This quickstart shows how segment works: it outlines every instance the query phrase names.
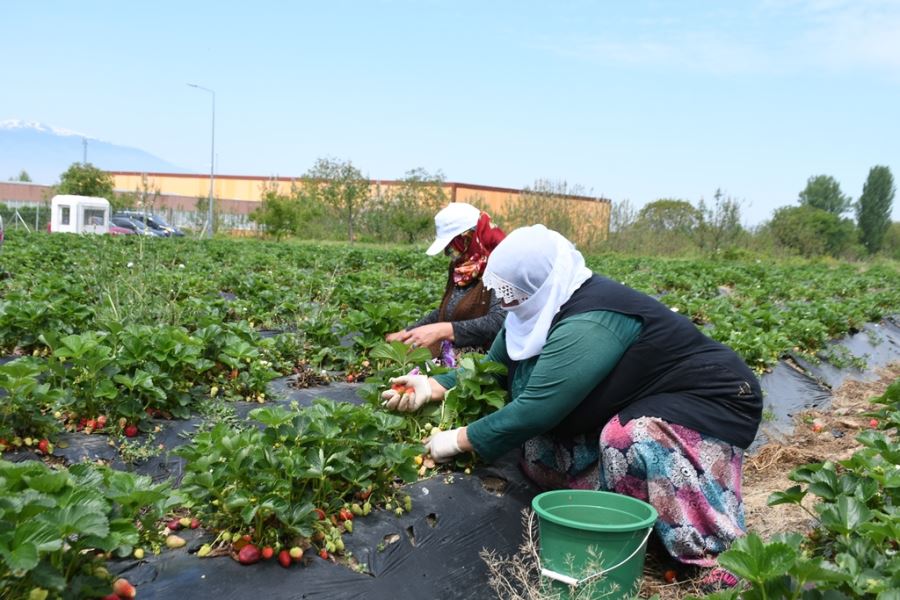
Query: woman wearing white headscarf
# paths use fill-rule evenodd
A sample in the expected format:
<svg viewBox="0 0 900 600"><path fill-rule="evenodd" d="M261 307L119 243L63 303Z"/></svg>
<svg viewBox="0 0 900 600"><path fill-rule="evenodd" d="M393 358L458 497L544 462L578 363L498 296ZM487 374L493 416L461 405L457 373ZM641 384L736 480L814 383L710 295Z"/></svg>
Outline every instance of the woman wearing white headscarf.
<svg viewBox="0 0 900 600"><path fill-rule="evenodd" d="M493 251L483 277L484 284L499 296L508 315L486 358L508 365L508 375L502 380L511 401L502 409L461 428L436 435L427 444L434 460L448 460L460 452L473 451L490 461L516 447L523 446L522 469L545 488L604 489L637 497L652 504L660 514L655 529L667 552L680 564L714 568L717 556L744 532L741 474L743 451L753 441L761 418L763 394L753 373L731 349L703 335L692 322L649 296L593 273L586 267L582 256L566 238L540 225L515 230ZM457 383L455 371L431 378L420 375L396 379L415 389L414 395L385 391L385 405L396 410L415 411L428 401L441 401L446 391ZM708 576L712 585L733 585L737 581L725 570L715 569Z"/></svg>

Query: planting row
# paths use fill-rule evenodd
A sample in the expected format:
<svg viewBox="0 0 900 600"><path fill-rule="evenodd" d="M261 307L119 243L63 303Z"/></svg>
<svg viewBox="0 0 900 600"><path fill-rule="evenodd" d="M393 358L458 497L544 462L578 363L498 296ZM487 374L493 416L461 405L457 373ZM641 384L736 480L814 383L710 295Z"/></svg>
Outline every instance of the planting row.
<svg viewBox="0 0 900 600"><path fill-rule="evenodd" d="M236 240L211 240L200 243L145 244L139 240L15 234L4 247L4 268L9 274L0 284L0 349L30 352L47 346L40 336L114 330L115 325L181 326L191 333L207 324L245 321L255 328L296 331L304 359L316 366L366 375L362 362L386 334L410 323L438 304L445 279L446 262L411 248L393 249ZM864 324L898 313L900 293L897 264L856 265L798 261L784 262L641 259L604 256L586 257L589 268L656 296L672 308L686 314L713 337L736 349L748 363L761 371L789 352L812 354L822 349L828 340L854 332Z"/></svg>

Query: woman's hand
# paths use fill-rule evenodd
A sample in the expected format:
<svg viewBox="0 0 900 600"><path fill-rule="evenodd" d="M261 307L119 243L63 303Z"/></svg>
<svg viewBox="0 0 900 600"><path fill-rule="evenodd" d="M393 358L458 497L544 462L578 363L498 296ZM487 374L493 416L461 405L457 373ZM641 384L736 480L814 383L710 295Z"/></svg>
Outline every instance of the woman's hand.
<svg viewBox="0 0 900 600"><path fill-rule="evenodd" d="M387 334L385 337L385 341L389 343L396 341L400 341L402 342L409 332L405 329L400 331Z"/></svg>
<svg viewBox="0 0 900 600"><path fill-rule="evenodd" d="M458 454L464 452L474 450L468 440L466 426L448 431L443 431L426 440L426 449L435 462L439 463L448 461Z"/></svg>
<svg viewBox="0 0 900 600"><path fill-rule="evenodd" d="M446 339L452 341L454 340L453 328L451 322L440 322L421 326L405 332L405 337L398 338L399 340L413 347L426 347Z"/></svg>
<svg viewBox="0 0 900 600"><path fill-rule="evenodd" d="M427 376L423 375L407 375L400 377L392 378L388 381L392 384L392 388L382 393L383 405L389 409L404 412L412 412L417 410L432 399L432 387Z"/></svg>

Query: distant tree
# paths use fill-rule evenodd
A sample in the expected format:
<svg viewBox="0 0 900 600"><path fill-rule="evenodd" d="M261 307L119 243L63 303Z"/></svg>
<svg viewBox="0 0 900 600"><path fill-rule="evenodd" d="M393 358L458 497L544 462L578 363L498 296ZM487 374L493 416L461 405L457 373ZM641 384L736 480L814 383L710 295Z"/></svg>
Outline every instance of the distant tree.
<svg viewBox="0 0 900 600"><path fill-rule="evenodd" d="M850 209L852 201L850 197L842 193L839 183L832 177L827 175L817 175L809 178L806 187L799 195L800 206L807 206L823 210L832 214L839 216Z"/></svg>
<svg viewBox="0 0 900 600"><path fill-rule="evenodd" d="M701 198L698 209L702 217L702 221L698 228L697 236L701 247L711 252L716 253L726 247L736 245L744 231L740 221L740 212L741 202L733 198L725 196L721 189L717 189L714 195L714 202L708 209L705 203Z"/></svg>
<svg viewBox="0 0 900 600"><path fill-rule="evenodd" d="M691 234L701 222L703 217L702 213L689 202L684 200L670 199L661 199L647 204L639 211L636 221L636 225L658 233L667 232L686 234Z"/></svg>
<svg viewBox="0 0 900 600"><path fill-rule="evenodd" d="M489 211L493 220L508 231L519 227L540 223L562 234L581 248L591 248L608 237L608 216L604 214L607 207L601 202L592 198L592 192L580 185L570 185L565 181L538 179L534 185L523 189L519 194L503 204L500 214Z"/></svg>
<svg viewBox="0 0 900 600"><path fill-rule="evenodd" d="M21 182L32 182L31 178L27 171L23 169L16 177L10 177L8 181Z"/></svg>
<svg viewBox="0 0 900 600"><path fill-rule="evenodd" d="M115 195L115 199L110 201L114 211L129 209L134 209L149 213L154 213L161 195L161 191L158 185L152 185L146 175L142 174L140 183L133 192L121 192Z"/></svg>
<svg viewBox="0 0 900 600"><path fill-rule="evenodd" d="M884 238L882 248L882 252L886 255L896 260L900 260L900 222L892 222L887 231Z"/></svg>
<svg viewBox="0 0 900 600"><path fill-rule="evenodd" d="M304 175L301 186L303 197L315 203L320 203L331 207L339 218L346 222L348 240L352 243L354 239L354 219L369 199L369 180L349 161L343 162L332 159L319 159L311 169Z"/></svg>
<svg viewBox="0 0 900 600"><path fill-rule="evenodd" d="M421 168L417 168L407 172L402 180L384 189L379 189L370 201L368 208L364 214L363 225L368 237L382 241L401 242L411 243L431 237L434 231L434 215L450 201L443 187L444 175L440 172L432 174Z"/></svg>
<svg viewBox="0 0 900 600"><path fill-rule="evenodd" d="M870 254L874 254L882 248L884 237L890 226L892 205L895 193L895 187L890 169L886 166L876 166L871 168L856 207L857 222L860 232L860 240Z"/></svg>
<svg viewBox="0 0 900 600"><path fill-rule="evenodd" d="M295 196L280 194L274 181L263 185L261 204L251 213L250 218L262 226L265 232L279 240L285 236L295 234L299 231L301 216L300 203Z"/></svg>
<svg viewBox="0 0 900 600"><path fill-rule="evenodd" d="M73 163L60 177L60 182L55 189L55 193L97 197L103 197L115 203L114 184L112 177L107 173L89 163Z"/></svg>
<svg viewBox="0 0 900 600"><path fill-rule="evenodd" d="M808 257L824 255L841 256L852 247L856 233L854 223L849 219L842 219L836 215L827 211L809 206L782 207L776 211L767 227L779 245L793 250L803 256Z"/></svg>

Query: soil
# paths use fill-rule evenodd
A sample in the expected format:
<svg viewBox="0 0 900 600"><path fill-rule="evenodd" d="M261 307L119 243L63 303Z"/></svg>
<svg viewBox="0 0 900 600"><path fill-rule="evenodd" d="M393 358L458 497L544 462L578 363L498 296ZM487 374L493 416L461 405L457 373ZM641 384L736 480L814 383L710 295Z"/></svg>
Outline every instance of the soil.
<svg viewBox="0 0 900 600"><path fill-rule="evenodd" d="M870 399L883 393L888 386L900 377L900 363L894 363L876 372L877 379L872 381L848 381L834 391L830 405L822 410L809 411L796 416L794 430L788 437L767 443L751 455L745 457L743 479L743 497L748 528L766 539L783 532L806 532L814 526L808 514L798 506L792 505L767 506L767 499L771 493L785 490L796 484L788 478L791 471L801 465L829 460L836 461L847 459L861 446L855 439L859 432L869 428L870 417L863 415L872 409ZM702 575L681 582L667 583L662 579L663 567L653 551L647 557L641 596L646 598L658 593L662 600L678 600L692 594L702 595L698 586ZM809 495L806 500L809 509L816 497Z"/></svg>

